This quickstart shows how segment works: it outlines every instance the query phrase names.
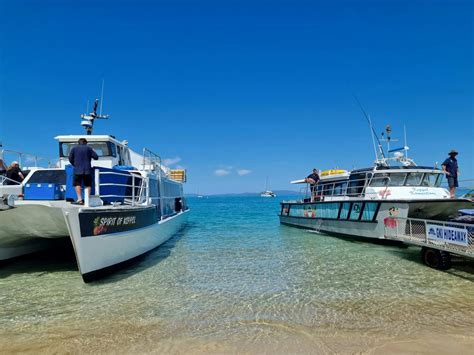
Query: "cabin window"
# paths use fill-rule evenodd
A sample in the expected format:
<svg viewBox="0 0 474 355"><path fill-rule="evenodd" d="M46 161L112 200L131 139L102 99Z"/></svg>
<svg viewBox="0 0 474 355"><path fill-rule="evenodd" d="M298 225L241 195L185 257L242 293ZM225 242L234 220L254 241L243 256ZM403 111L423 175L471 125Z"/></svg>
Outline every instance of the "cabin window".
<svg viewBox="0 0 474 355"><path fill-rule="evenodd" d="M405 185L408 186L419 186L423 177L423 173L418 173L418 172L416 173L409 173L406 180Z"/></svg>
<svg viewBox="0 0 474 355"><path fill-rule="evenodd" d="M354 202L352 206L350 217L350 220L358 220L362 211L363 202Z"/></svg>
<svg viewBox="0 0 474 355"><path fill-rule="evenodd" d="M323 218L333 219L337 219L339 211L339 208L340 204L338 203L323 203L325 204L320 204L316 205L317 215L318 217Z"/></svg>
<svg viewBox="0 0 474 355"><path fill-rule="evenodd" d="M349 213L350 207L350 202L344 202L342 205L341 211L340 212L339 219L347 219Z"/></svg>
<svg viewBox="0 0 474 355"><path fill-rule="evenodd" d="M389 179L389 174L375 174L370 181L370 183L369 185L373 187L383 187L388 185Z"/></svg>
<svg viewBox="0 0 474 355"><path fill-rule="evenodd" d="M118 156L117 155L117 148L115 144L111 144L110 146L111 150L111 155L114 157Z"/></svg>
<svg viewBox="0 0 474 355"><path fill-rule="evenodd" d="M324 185L323 194L325 196L331 196L333 193L333 186L335 186L331 183L329 183Z"/></svg>
<svg viewBox="0 0 474 355"><path fill-rule="evenodd" d="M406 175L406 173L393 173L389 174L390 179L389 186L403 186L405 181Z"/></svg>
<svg viewBox="0 0 474 355"><path fill-rule="evenodd" d="M112 143L110 142L88 142L88 146L92 147L99 157L113 156L112 153ZM63 157L68 157L70 152L72 148L78 144L77 142L60 142L60 156Z"/></svg>
<svg viewBox="0 0 474 355"><path fill-rule="evenodd" d="M286 216L290 215L289 214L290 206L291 205L286 204L282 205L281 215Z"/></svg>
<svg viewBox="0 0 474 355"><path fill-rule="evenodd" d="M372 202L366 202L363 210L361 220L366 221L373 221L376 211L377 211L378 203Z"/></svg>
<svg viewBox="0 0 474 355"><path fill-rule="evenodd" d="M422 181L422 186L433 187L437 187L440 185L441 179L441 174L435 173L425 173L424 177Z"/></svg>
<svg viewBox="0 0 474 355"><path fill-rule="evenodd" d="M340 196L345 194L347 186L347 182L344 182L340 183L336 183L334 188L334 192L333 194L337 196Z"/></svg>
<svg viewBox="0 0 474 355"><path fill-rule="evenodd" d="M304 206L302 205L291 205L291 208L289 208L289 216L300 217L304 217Z"/></svg>
<svg viewBox="0 0 474 355"><path fill-rule="evenodd" d="M350 176L349 180L348 191L348 195L353 196L357 196L362 194L363 192L366 181L366 174L354 174Z"/></svg>
<svg viewBox="0 0 474 355"><path fill-rule="evenodd" d="M38 170L34 172L27 182L30 183L57 184L66 185L66 174L65 170L48 170Z"/></svg>

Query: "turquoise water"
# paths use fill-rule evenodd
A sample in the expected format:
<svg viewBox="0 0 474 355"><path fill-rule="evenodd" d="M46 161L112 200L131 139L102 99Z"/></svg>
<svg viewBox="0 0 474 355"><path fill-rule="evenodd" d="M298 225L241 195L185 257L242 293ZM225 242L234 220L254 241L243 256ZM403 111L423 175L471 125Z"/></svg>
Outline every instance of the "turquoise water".
<svg viewBox="0 0 474 355"><path fill-rule="evenodd" d="M92 284L83 283L71 256L63 253L45 253L7 263L0 267L0 348L7 352L19 351L44 352L218 352L354 352L381 349L388 344L419 339L431 342L446 338L443 343L474 345L471 334L474 327L474 263L458 260L450 271L442 272L430 269L419 262L419 249L377 245L331 237L280 225L277 217L280 197L273 199L254 197L210 197L206 199L188 199L192 209L187 226L180 233L165 244L115 274Z"/></svg>

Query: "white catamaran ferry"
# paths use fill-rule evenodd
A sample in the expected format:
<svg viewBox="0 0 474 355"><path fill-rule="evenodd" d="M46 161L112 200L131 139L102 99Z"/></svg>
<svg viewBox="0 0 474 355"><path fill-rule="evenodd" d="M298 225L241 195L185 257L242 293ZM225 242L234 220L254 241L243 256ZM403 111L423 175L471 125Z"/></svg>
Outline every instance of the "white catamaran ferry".
<svg viewBox="0 0 474 355"><path fill-rule="evenodd" d="M162 165L160 157L146 148L139 154L130 149L127 142L108 135L92 135L93 120L107 117L97 113L97 99L93 112L82 116L82 126L86 129L87 135L66 135L55 137L59 144L59 162L55 168L31 168L21 183L10 181L4 176L0 178L0 261L49 247L54 239L69 238L72 243L80 272L86 282L91 279L100 271L145 253L165 242L183 227L189 210L183 196L183 184L187 178L184 170L172 170ZM73 184L73 170L68 160L69 151L77 144L79 138L85 138L98 155L100 160L93 161L93 183L91 196L86 193L84 206L70 204L77 198Z"/></svg>
<svg viewBox="0 0 474 355"><path fill-rule="evenodd" d="M282 224L320 231L329 234L383 239L387 229L397 229L399 219L410 218L437 220L447 220L458 215L458 211L463 208L472 208L472 202L467 199L451 199L449 191L440 186L444 173L438 168L426 166L419 166L411 159L407 157L408 146L402 148L389 150L386 157L379 141L379 151L373 167L349 171L343 170L331 170L322 173L319 183L310 189L306 187L306 193L302 200L281 202L280 220ZM387 136L386 141L390 142L391 127L387 125ZM296 180L291 183L305 183L305 180Z"/></svg>

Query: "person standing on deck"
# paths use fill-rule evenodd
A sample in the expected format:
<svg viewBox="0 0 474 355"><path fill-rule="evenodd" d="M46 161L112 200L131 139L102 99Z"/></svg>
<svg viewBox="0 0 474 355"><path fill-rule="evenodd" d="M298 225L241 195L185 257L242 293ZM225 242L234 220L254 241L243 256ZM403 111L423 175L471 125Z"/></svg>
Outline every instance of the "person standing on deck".
<svg viewBox="0 0 474 355"><path fill-rule="evenodd" d="M449 154L449 158L448 158L443 162L442 167L443 172L446 174L452 200L455 197L455 193L458 186L458 177L459 173L458 164L456 157L459 153L455 150L451 150Z"/></svg>
<svg viewBox="0 0 474 355"><path fill-rule="evenodd" d="M74 168L74 175L73 184L75 188L77 196L77 202L73 202L73 204L84 204L82 197L82 184L86 190L87 189L90 195L92 183L92 174L91 159L98 160L98 156L94 150L89 146L87 144L87 140L84 138L80 138L78 141L78 145L72 148L69 155L69 161Z"/></svg>
<svg viewBox="0 0 474 355"><path fill-rule="evenodd" d="M316 194L316 186L318 183L320 179L320 178L318 174L318 170L315 168L314 167L312 174L308 175L307 179L306 177L304 181L310 185L311 195L311 199L313 202Z"/></svg>
<svg viewBox="0 0 474 355"><path fill-rule="evenodd" d="M7 170L6 173L7 181L7 185L17 185L21 183L24 179L24 176L17 161L13 161L10 166Z"/></svg>

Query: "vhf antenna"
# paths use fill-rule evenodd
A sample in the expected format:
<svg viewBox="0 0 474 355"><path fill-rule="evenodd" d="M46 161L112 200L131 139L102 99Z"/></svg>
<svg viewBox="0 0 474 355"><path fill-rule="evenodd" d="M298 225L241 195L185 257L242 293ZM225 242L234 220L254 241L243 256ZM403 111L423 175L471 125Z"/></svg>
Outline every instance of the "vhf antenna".
<svg viewBox="0 0 474 355"><path fill-rule="evenodd" d="M370 116L367 114L362 105L355 94L353 94L354 98L358 104L367 121L368 121L369 127L371 131L371 134L373 142L375 156L377 161L379 160L379 153L380 155L383 160L385 157L381 143L376 133L371 120ZM375 140L377 140L379 150L378 154L377 152Z"/></svg>
<svg viewBox="0 0 474 355"><path fill-rule="evenodd" d="M82 114L81 117L82 121L81 124L84 128L86 131L87 135L91 135L93 131L93 127L95 119L108 119L110 115L103 115L102 112L103 100L104 84L104 80L102 80L101 99L95 99L92 112L88 114ZM99 114L97 114L97 110L99 103L100 100L100 109Z"/></svg>

